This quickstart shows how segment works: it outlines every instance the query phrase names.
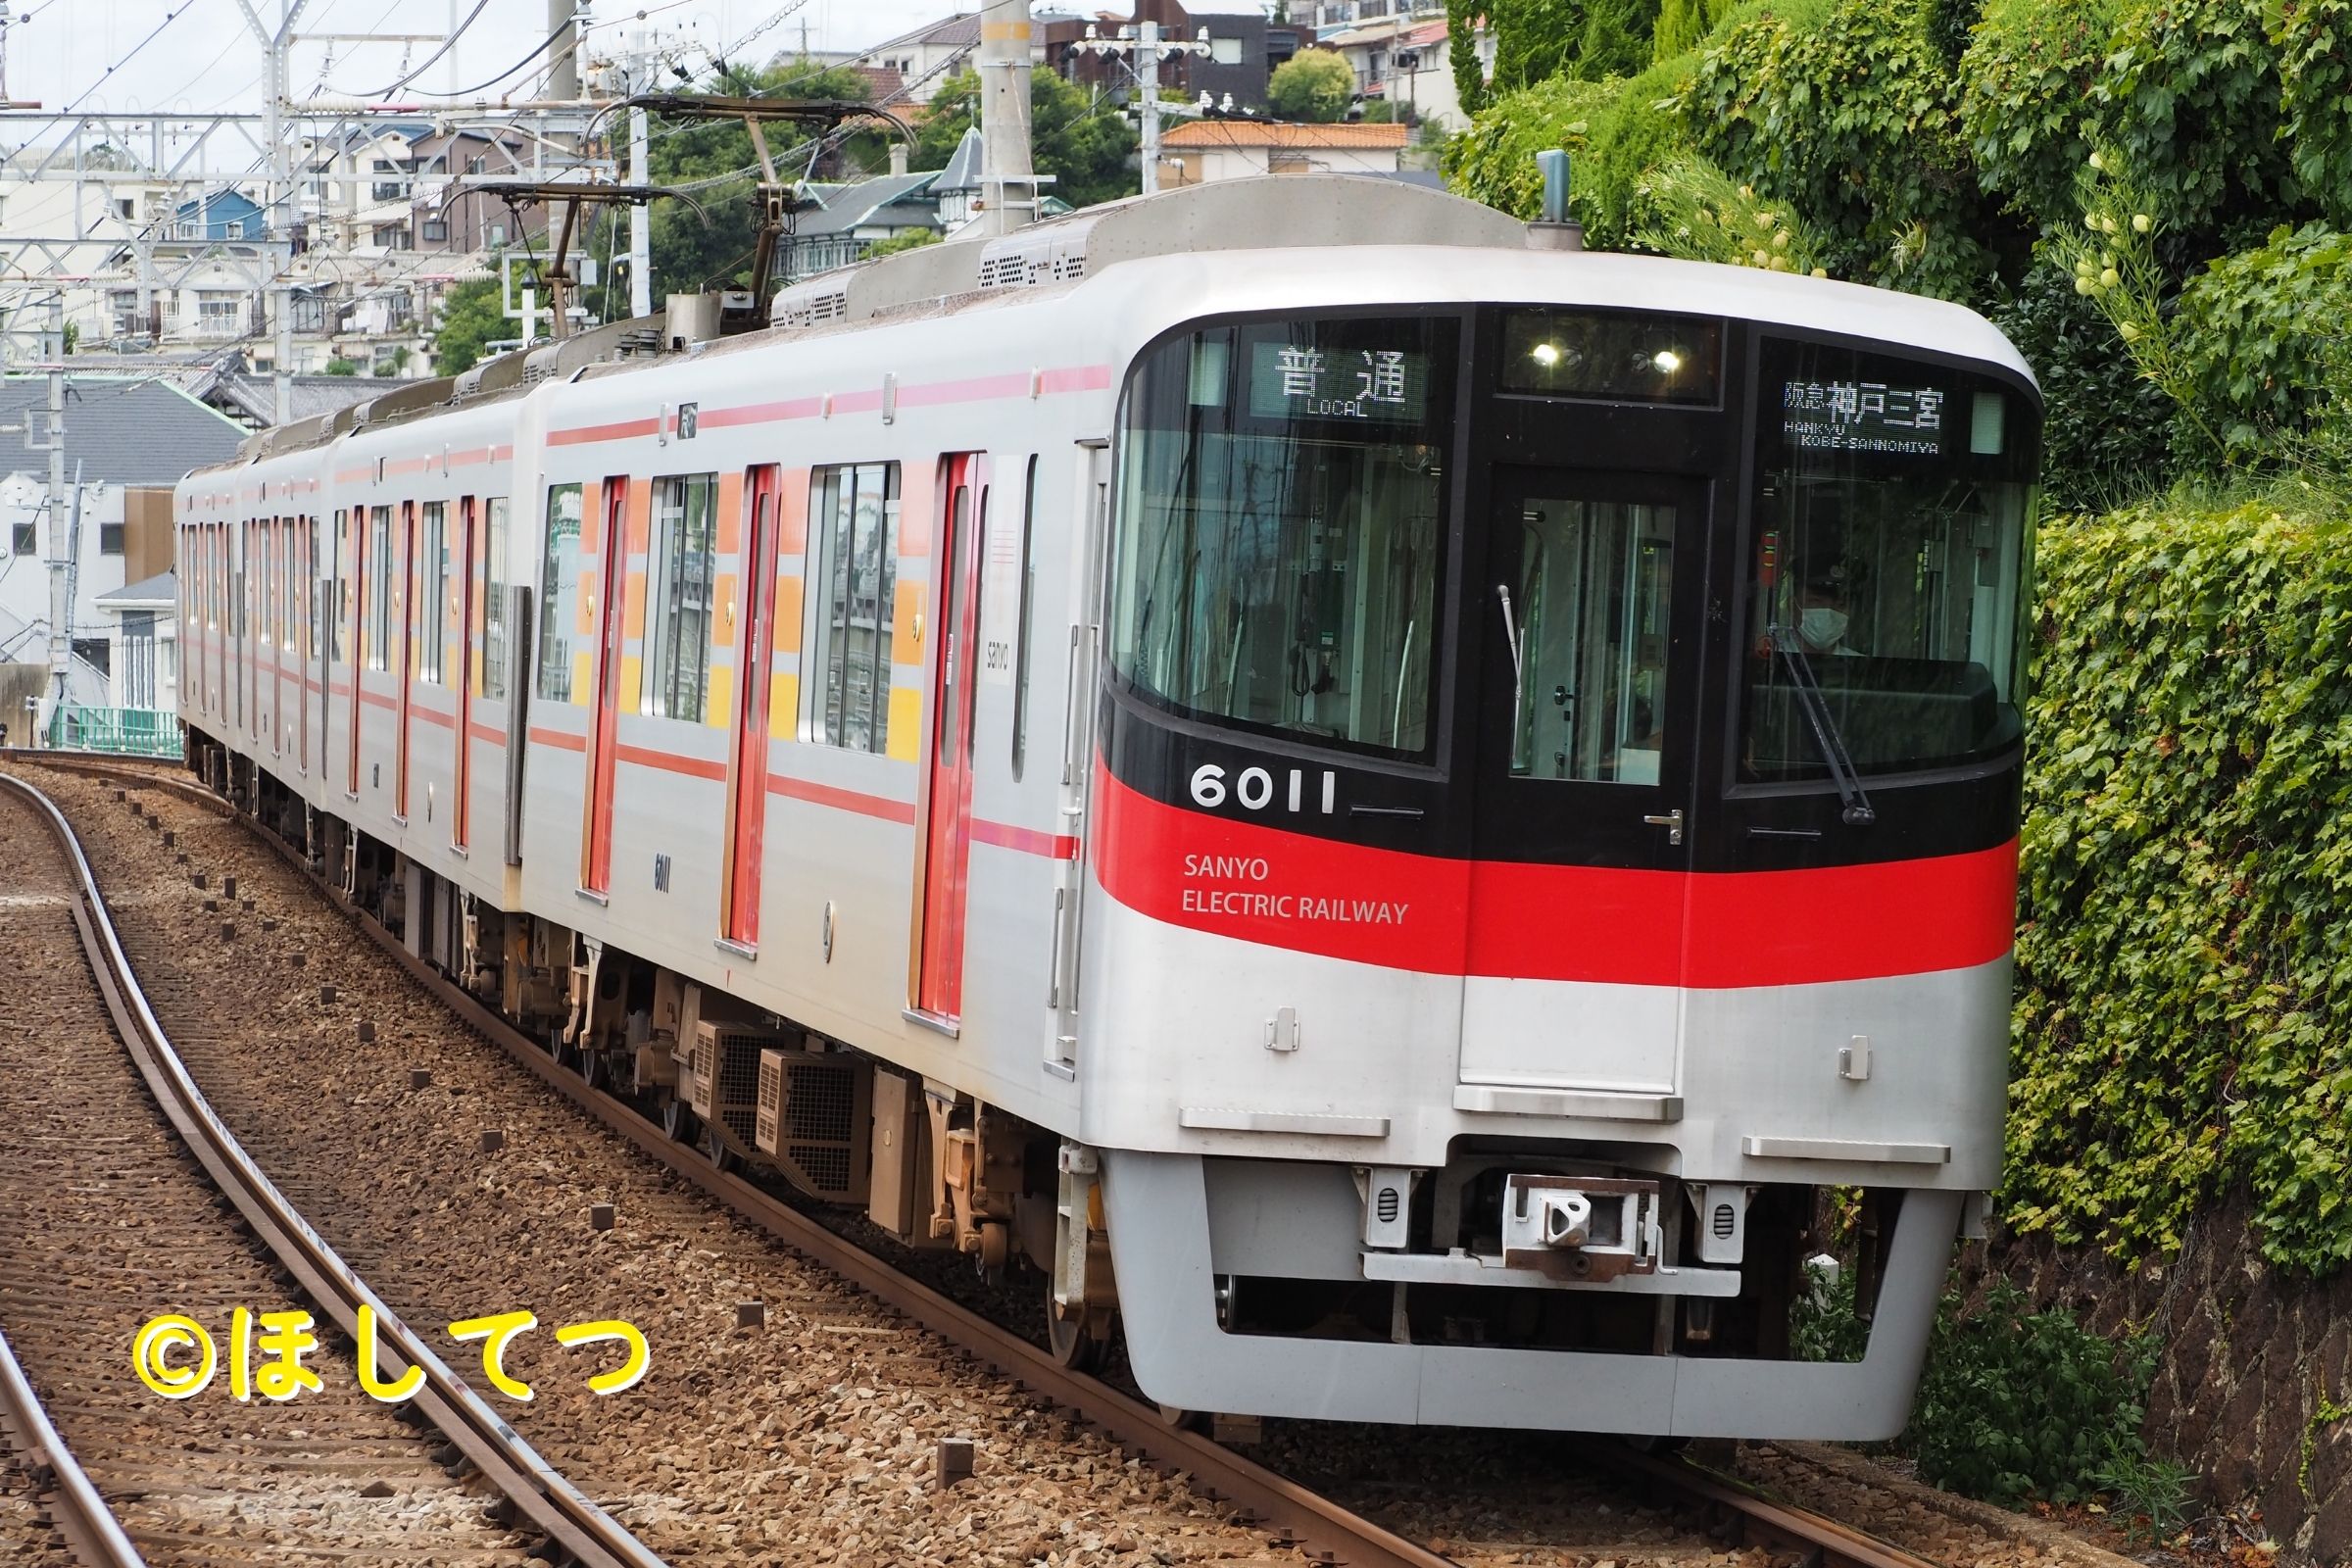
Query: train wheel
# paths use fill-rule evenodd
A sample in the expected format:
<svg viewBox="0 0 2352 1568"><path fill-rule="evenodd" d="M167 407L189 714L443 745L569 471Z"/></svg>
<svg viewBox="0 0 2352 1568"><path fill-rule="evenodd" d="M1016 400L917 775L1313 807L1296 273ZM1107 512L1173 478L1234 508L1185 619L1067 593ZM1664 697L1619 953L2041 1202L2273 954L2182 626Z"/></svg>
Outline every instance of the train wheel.
<svg viewBox="0 0 2352 1568"><path fill-rule="evenodd" d="M1099 1372L1106 1359L1108 1341L1089 1333L1083 1316L1066 1317L1055 1310L1052 1298L1052 1276L1046 1275L1046 1319L1050 1349L1058 1363L1072 1371L1090 1374Z"/></svg>
<svg viewBox="0 0 2352 1568"><path fill-rule="evenodd" d="M603 1050L589 1049L579 1053L578 1069L585 1084L592 1089L601 1089L607 1087L610 1076Z"/></svg>
<svg viewBox="0 0 2352 1568"><path fill-rule="evenodd" d="M741 1157L726 1143L715 1125L706 1124L703 1129L704 1150L713 1166L722 1173L736 1173L741 1171Z"/></svg>
<svg viewBox="0 0 2352 1568"><path fill-rule="evenodd" d="M1161 1402L1157 1407L1162 1421L1172 1429L1205 1435L1211 1430L1212 1420L1210 1413L1191 1410Z"/></svg>
<svg viewBox="0 0 2352 1568"><path fill-rule="evenodd" d="M688 1104L673 1094L662 1101L662 1126L666 1137L677 1142L692 1142L697 1132L694 1114Z"/></svg>

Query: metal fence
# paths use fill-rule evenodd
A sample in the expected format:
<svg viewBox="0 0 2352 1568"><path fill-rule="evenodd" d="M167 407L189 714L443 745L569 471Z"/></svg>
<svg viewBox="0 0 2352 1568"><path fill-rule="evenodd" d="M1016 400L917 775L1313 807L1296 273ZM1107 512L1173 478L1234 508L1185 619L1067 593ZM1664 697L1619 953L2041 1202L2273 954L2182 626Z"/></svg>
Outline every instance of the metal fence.
<svg viewBox="0 0 2352 1568"><path fill-rule="evenodd" d="M176 714L168 710L75 707L62 707L54 711L43 743L52 748L144 757L174 758L182 754L181 728Z"/></svg>

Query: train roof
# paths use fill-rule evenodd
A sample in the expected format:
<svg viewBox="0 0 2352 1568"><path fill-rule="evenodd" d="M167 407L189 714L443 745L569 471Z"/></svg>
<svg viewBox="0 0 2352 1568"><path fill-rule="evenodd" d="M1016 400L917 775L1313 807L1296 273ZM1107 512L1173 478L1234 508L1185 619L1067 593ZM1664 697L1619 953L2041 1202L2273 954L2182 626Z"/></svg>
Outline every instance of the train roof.
<svg viewBox="0 0 2352 1568"><path fill-rule="evenodd" d="M993 237L945 241L821 274L779 291L768 330L690 347L724 355L906 318L939 318L1080 289L1115 269L1129 290L1157 300L1163 328L1188 318L1319 307L1523 300L1718 316L1872 339L2006 367L2031 382L2033 372L2006 338L1975 312L1954 304L1879 287L1641 255L1531 248L1531 225L1480 203L1409 183L1346 175L1296 174L1215 181L1092 207ZM323 444L350 432L511 397L543 380L625 372L677 359L662 317L614 323L488 362L458 377L407 383L368 403L250 437L239 462ZM1236 266L1246 257L1307 249L1348 249L1348 266Z"/></svg>

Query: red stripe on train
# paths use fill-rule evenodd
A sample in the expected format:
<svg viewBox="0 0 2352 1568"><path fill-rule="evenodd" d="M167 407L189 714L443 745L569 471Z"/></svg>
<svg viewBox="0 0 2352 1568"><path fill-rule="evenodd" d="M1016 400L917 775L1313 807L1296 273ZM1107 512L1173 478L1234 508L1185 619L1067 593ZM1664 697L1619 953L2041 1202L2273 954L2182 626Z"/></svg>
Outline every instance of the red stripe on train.
<svg viewBox="0 0 2352 1568"><path fill-rule="evenodd" d="M1100 879L1109 896L1152 919L1260 945L1425 973L1718 989L1879 978L1975 966L2000 958L2012 946L2018 857L2016 840L1983 852L1897 862L1788 871L1702 873L1459 860L1353 846L1161 805L1104 772L1099 772Z"/></svg>

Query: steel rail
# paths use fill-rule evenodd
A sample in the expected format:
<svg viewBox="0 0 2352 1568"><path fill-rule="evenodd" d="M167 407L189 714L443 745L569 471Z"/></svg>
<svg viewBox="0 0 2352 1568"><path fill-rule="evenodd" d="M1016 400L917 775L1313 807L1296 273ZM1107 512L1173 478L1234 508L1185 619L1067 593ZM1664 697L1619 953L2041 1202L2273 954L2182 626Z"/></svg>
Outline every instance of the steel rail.
<svg viewBox="0 0 2352 1568"><path fill-rule="evenodd" d="M238 822L276 853L442 1004L554 1089L644 1152L783 1243L1168 1470L1188 1471L1205 1488L1254 1515L1274 1535L1321 1561L1360 1568L1452 1568L1452 1562L1202 1436L1169 1426L1152 1406L1091 1377L1071 1372L1031 1343L901 1272L739 1176L722 1172L622 1101L592 1089L534 1041L425 963L313 871L298 850L213 790L188 777L147 771L132 760L93 756L55 764L164 788ZM1588 1452L1594 1462L1706 1516L1727 1538L1790 1551L1804 1568L1939 1568L1932 1561L1812 1511L1785 1503L1685 1459L1650 1456L1619 1445L1595 1443Z"/></svg>
<svg viewBox="0 0 2352 1568"><path fill-rule="evenodd" d="M48 1418L4 1335L0 1337L0 1427L13 1442L27 1472L41 1489L51 1519L71 1550L88 1568L146 1568L142 1557Z"/></svg>
<svg viewBox="0 0 2352 1568"><path fill-rule="evenodd" d="M254 1230L256 1237L309 1298L357 1345L361 1306L373 1311L377 1343L424 1373L424 1382L405 1407L420 1413L527 1520L581 1568L665 1568L660 1558L556 1470L394 1313L311 1226L246 1153L190 1076L138 984L80 843L61 810L36 785L12 774L0 773L0 783L19 793L41 812L78 881L73 911L90 968L128 1054L181 1141ZM141 773L144 782L177 784Z"/></svg>

